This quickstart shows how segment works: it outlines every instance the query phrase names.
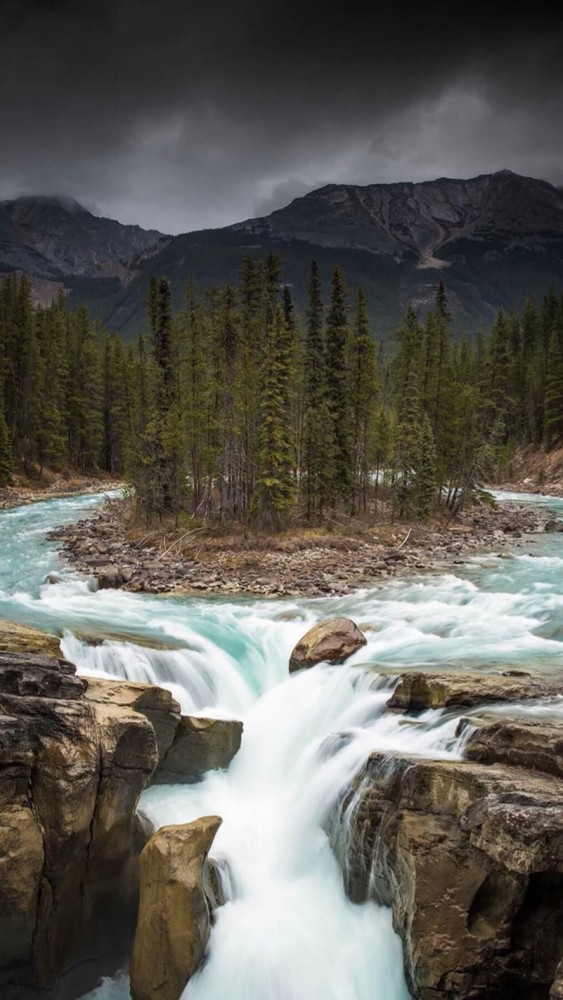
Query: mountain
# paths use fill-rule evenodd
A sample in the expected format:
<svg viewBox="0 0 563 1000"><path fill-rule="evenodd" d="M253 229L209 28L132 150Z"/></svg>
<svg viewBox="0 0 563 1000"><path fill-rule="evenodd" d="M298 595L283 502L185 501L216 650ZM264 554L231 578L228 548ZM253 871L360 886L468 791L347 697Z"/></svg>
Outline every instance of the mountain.
<svg viewBox="0 0 563 1000"><path fill-rule="evenodd" d="M163 236L157 230L147 231L135 225L123 225L116 221L96 216L73 199L53 196L27 196L0 203L0 274L12 271L27 273L38 298L45 289L53 288L54 292L67 285L69 278L86 277L92 279L104 277L121 277L127 273L127 261L154 246Z"/></svg>
<svg viewBox="0 0 563 1000"><path fill-rule="evenodd" d="M57 199L58 209L46 206L47 218L41 223L42 199L20 199L12 204L10 219L29 219L24 232L36 234L33 241L19 241L18 252L40 253L52 267L65 268L63 280L73 302L87 304L111 327L131 337L145 326L146 289L151 276L166 275L172 283L174 304L180 307L188 277L193 276L203 286L236 281L244 254L262 256L273 250L283 259L283 280L293 286L297 303L304 306L308 265L316 257L327 284L334 264L342 266L351 287L365 287L376 334L386 339L393 332L409 303L423 312L431 305L438 280L444 279L457 329L469 333L489 326L498 308L520 308L527 295L543 296L550 287L563 288L563 191L546 182L523 177L506 170L465 180L442 178L434 181L360 186L332 184L312 192L269 215L221 229L207 230L159 239L160 235L96 218L76 204ZM3 223L5 204L0 206L0 261L6 260ZM127 265L122 262L123 248L136 242ZM77 246L74 242L73 219L77 220ZM20 204L32 200L33 208ZM112 238L108 227L117 227Z"/></svg>

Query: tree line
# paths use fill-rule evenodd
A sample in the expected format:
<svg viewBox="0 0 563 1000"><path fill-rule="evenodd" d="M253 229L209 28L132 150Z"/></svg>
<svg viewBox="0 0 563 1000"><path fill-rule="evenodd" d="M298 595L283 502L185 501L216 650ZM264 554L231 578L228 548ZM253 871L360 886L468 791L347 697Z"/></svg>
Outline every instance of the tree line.
<svg viewBox="0 0 563 1000"><path fill-rule="evenodd" d="M246 521L262 530L277 531L295 517L314 524L344 513L376 516L383 497L396 516L424 520L437 502L456 510L480 480L497 475L518 446L530 443L550 449L563 439L563 297L550 292L539 307L528 301L521 314L499 313L490 333L471 342L454 339L445 288L438 285L434 307L422 323L410 307L397 334L395 355L387 362L371 333L365 296L361 290L350 297L340 268L335 268L326 298L316 262L310 268L306 314L298 316L289 287L282 282L280 260L273 253L263 260L245 257L237 286L209 290L187 287L184 308L173 314L168 280L152 279L147 302L150 333L133 346L98 330L85 309L71 310L62 294L50 307L33 306L28 280L10 274L0 282L0 484L6 484L15 468L40 477L44 468L127 476L134 486L136 502L147 518L182 514Z"/></svg>

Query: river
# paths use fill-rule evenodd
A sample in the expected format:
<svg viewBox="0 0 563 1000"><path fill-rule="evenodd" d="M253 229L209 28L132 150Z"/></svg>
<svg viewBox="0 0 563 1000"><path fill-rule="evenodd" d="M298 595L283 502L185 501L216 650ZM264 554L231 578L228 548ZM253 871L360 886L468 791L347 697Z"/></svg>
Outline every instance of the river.
<svg viewBox="0 0 563 1000"><path fill-rule="evenodd" d="M94 672L167 686L180 702L184 713L241 718L245 724L242 748L226 773L214 772L198 785L153 787L143 794L139 807L158 826L216 813L224 818L211 852L222 866L228 901L217 913L204 966L185 989L185 1000L348 1000L409 1000L403 975L400 942L392 929L390 911L373 903L351 904L342 890L342 876L324 829L328 814L372 749L399 750L436 757L461 756L464 738L456 738L457 714L432 711L415 720L382 712L389 693L377 675L377 666L482 671L513 667L543 673L560 670L563 638L563 534L527 537L510 553L475 556L451 572L397 580L342 598L270 600L159 597L115 591L99 591L59 558L56 545L44 537L55 526L78 519L102 501L90 496L41 503L0 513L0 617L63 634L62 649L84 674ZM334 614L354 617L369 641L344 667L322 666L288 677L287 666L292 646L315 621ZM88 1000L121 1000L129 996L126 976L116 977L88 995ZM505 494L502 501L543 504L563 516L563 499ZM563 716L563 699L519 708L521 712ZM112 638L94 647L79 638L81 632L110 634ZM136 645L135 641L174 644L173 650ZM60 574L58 585L44 583L47 573Z"/></svg>

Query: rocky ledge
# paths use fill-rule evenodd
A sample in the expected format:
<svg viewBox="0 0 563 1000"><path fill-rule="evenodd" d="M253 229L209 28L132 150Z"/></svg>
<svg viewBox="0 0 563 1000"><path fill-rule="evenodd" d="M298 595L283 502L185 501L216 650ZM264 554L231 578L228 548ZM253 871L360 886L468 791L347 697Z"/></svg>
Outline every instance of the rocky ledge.
<svg viewBox="0 0 563 1000"><path fill-rule="evenodd" d="M561 680L541 681L527 675L423 674L416 672L402 677L388 701L388 710L417 714L429 708L472 709L469 718L460 718L458 730L469 736L463 760L431 760L400 753L373 753L343 799L331 824L331 834L350 898L358 902L371 898L392 907L394 926L401 937L408 985L415 1000L548 1000L562 997L563 965L563 724L560 713ZM491 714L490 704L503 701L502 714ZM542 698L542 713L534 716L534 700ZM512 709L510 703L527 703L529 710Z"/></svg>
<svg viewBox="0 0 563 1000"><path fill-rule="evenodd" d="M159 539L158 533L148 530L140 536L131 529L128 501L110 501L100 512L80 522L54 530L50 538L61 541L64 553L82 572L96 578L100 587L122 587L129 591L196 593L203 592L244 593L264 595L313 596L350 593L397 575L438 568L463 560L477 549L498 548L544 526L548 514L519 507L496 509L482 502L470 513L443 527L387 525L349 535L342 530L316 535L301 533L259 541L255 536L209 537L196 530Z"/></svg>
<svg viewBox="0 0 563 1000"><path fill-rule="evenodd" d="M72 663L46 654L4 651L0 653L0 995L5 1000L72 1000L94 986L102 974L110 974L126 962L133 938L139 893L139 854L148 837L135 813L139 795L151 780L168 780L169 771L159 776L159 765L173 759L175 776L190 781L210 767L226 767L240 744L241 723L217 720L209 727L199 721L197 753L184 731L197 728L195 720L181 719L179 707L167 690L142 684L78 677Z"/></svg>

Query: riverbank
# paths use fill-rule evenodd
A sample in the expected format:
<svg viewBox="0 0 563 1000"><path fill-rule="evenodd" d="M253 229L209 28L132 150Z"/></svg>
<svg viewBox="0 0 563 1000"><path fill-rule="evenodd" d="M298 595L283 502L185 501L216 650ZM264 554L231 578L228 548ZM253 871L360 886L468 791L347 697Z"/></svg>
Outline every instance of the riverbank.
<svg viewBox="0 0 563 1000"><path fill-rule="evenodd" d="M212 535L195 526L181 529L142 529L134 519L128 500L109 501L102 510L84 520L55 530L49 537L61 542L64 554L76 568L87 575L97 577L101 586L122 588L134 592L186 595L201 593L302 597L345 595L362 588L368 588L387 578L443 569L478 553L523 544L523 536L543 529L549 515L545 511L518 506L498 507L482 501L454 522L407 525L360 526L353 532L342 527L331 531L301 529L281 536L265 537L243 532Z"/></svg>
<svg viewBox="0 0 563 1000"><path fill-rule="evenodd" d="M12 485L0 488L0 510L23 506L42 501L86 494L93 494L112 491L122 488L124 484L104 477L73 476L69 478L61 475L54 476L51 472L44 481L39 483L25 479L15 479Z"/></svg>

